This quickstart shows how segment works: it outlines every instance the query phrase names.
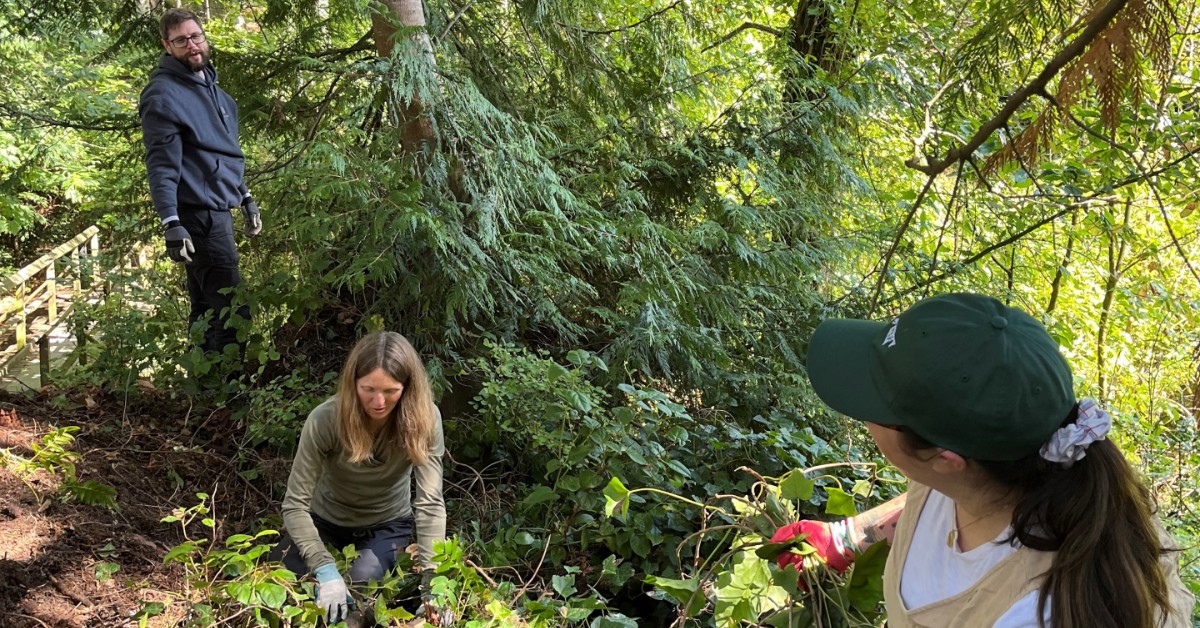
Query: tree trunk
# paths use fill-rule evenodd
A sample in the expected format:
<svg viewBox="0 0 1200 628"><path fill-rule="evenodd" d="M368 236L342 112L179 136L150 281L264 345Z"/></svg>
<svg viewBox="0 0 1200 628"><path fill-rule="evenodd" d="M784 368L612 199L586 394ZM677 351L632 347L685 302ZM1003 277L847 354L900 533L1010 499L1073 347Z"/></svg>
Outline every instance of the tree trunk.
<svg viewBox="0 0 1200 628"><path fill-rule="evenodd" d="M786 35L789 47L805 62L820 67L828 73L833 73L838 66L841 57L839 47L836 43L832 22L832 13L827 0L798 0ZM794 102L805 100L812 100L823 97L824 90L814 89L804 83L813 78L809 73L799 71L793 66L787 72L785 78L786 91L785 95L789 101Z"/></svg>
<svg viewBox="0 0 1200 628"><path fill-rule="evenodd" d="M419 55L423 55L430 71L437 67L431 40L427 32L422 0L382 0L393 15L372 13L372 33L378 55L389 59L395 47L396 23L404 27L418 29L411 36ZM407 100L393 103L397 124L402 128L401 141L403 153L418 156L433 149L436 141L432 120L425 114L426 106L416 94L412 94Z"/></svg>
<svg viewBox="0 0 1200 628"><path fill-rule="evenodd" d="M1200 428L1200 343L1198 343L1193 351L1193 364L1197 366L1190 389L1190 401L1189 408L1197 423L1197 428Z"/></svg>

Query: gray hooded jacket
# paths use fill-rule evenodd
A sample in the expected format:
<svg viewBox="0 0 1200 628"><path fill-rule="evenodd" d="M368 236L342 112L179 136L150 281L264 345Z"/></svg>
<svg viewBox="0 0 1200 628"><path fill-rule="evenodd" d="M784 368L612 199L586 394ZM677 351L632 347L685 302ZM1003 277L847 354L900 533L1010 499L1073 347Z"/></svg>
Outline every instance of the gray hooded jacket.
<svg viewBox="0 0 1200 628"><path fill-rule="evenodd" d="M217 73L210 64L201 75L194 74L181 62L168 54L163 54L159 64L140 96L139 109L146 151L145 158L152 201L163 223L177 219L180 205L220 209L240 206L247 189L243 181L245 159L239 144L237 106L233 99L217 86Z"/></svg>

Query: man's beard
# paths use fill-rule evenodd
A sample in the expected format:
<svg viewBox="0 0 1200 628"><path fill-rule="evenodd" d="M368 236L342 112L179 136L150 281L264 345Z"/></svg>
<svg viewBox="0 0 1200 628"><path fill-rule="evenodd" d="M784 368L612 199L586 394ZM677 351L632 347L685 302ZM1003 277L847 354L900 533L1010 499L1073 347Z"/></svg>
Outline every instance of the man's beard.
<svg viewBox="0 0 1200 628"><path fill-rule="evenodd" d="M200 51L200 58L198 62L193 62L190 51L181 58L175 57L180 61L192 72L197 73L202 72L209 63L210 59L210 55L208 51Z"/></svg>

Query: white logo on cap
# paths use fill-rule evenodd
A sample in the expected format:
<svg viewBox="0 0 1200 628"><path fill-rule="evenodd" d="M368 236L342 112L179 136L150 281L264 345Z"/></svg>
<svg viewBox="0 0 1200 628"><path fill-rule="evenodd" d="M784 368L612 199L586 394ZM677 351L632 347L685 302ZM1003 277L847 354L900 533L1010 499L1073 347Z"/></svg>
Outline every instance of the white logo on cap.
<svg viewBox="0 0 1200 628"><path fill-rule="evenodd" d="M893 347L896 345L896 334L899 321L899 316L892 321L892 324L887 333L882 343L882 346Z"/></svg>

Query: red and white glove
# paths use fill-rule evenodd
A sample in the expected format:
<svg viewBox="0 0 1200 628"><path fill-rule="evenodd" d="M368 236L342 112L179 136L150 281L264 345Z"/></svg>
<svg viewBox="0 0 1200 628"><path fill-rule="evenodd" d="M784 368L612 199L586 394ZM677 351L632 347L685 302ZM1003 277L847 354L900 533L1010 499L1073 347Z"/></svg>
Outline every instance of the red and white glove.
<svg viewBox="0 0 1200 628"><path fill-rule="evenodd" d="M849 537L851 526L845 521L830 523L808 520L807 519L779 528L771 538L771 542L776 543L786 542L804 535L803 541L814 548L819 559L840 574L845 572L856 557L848 545L851 545ZM789 565L794 565L797 570L803 572L805 557L793 548L778 555L776 561L780 568L785 568Z"/></svg>

